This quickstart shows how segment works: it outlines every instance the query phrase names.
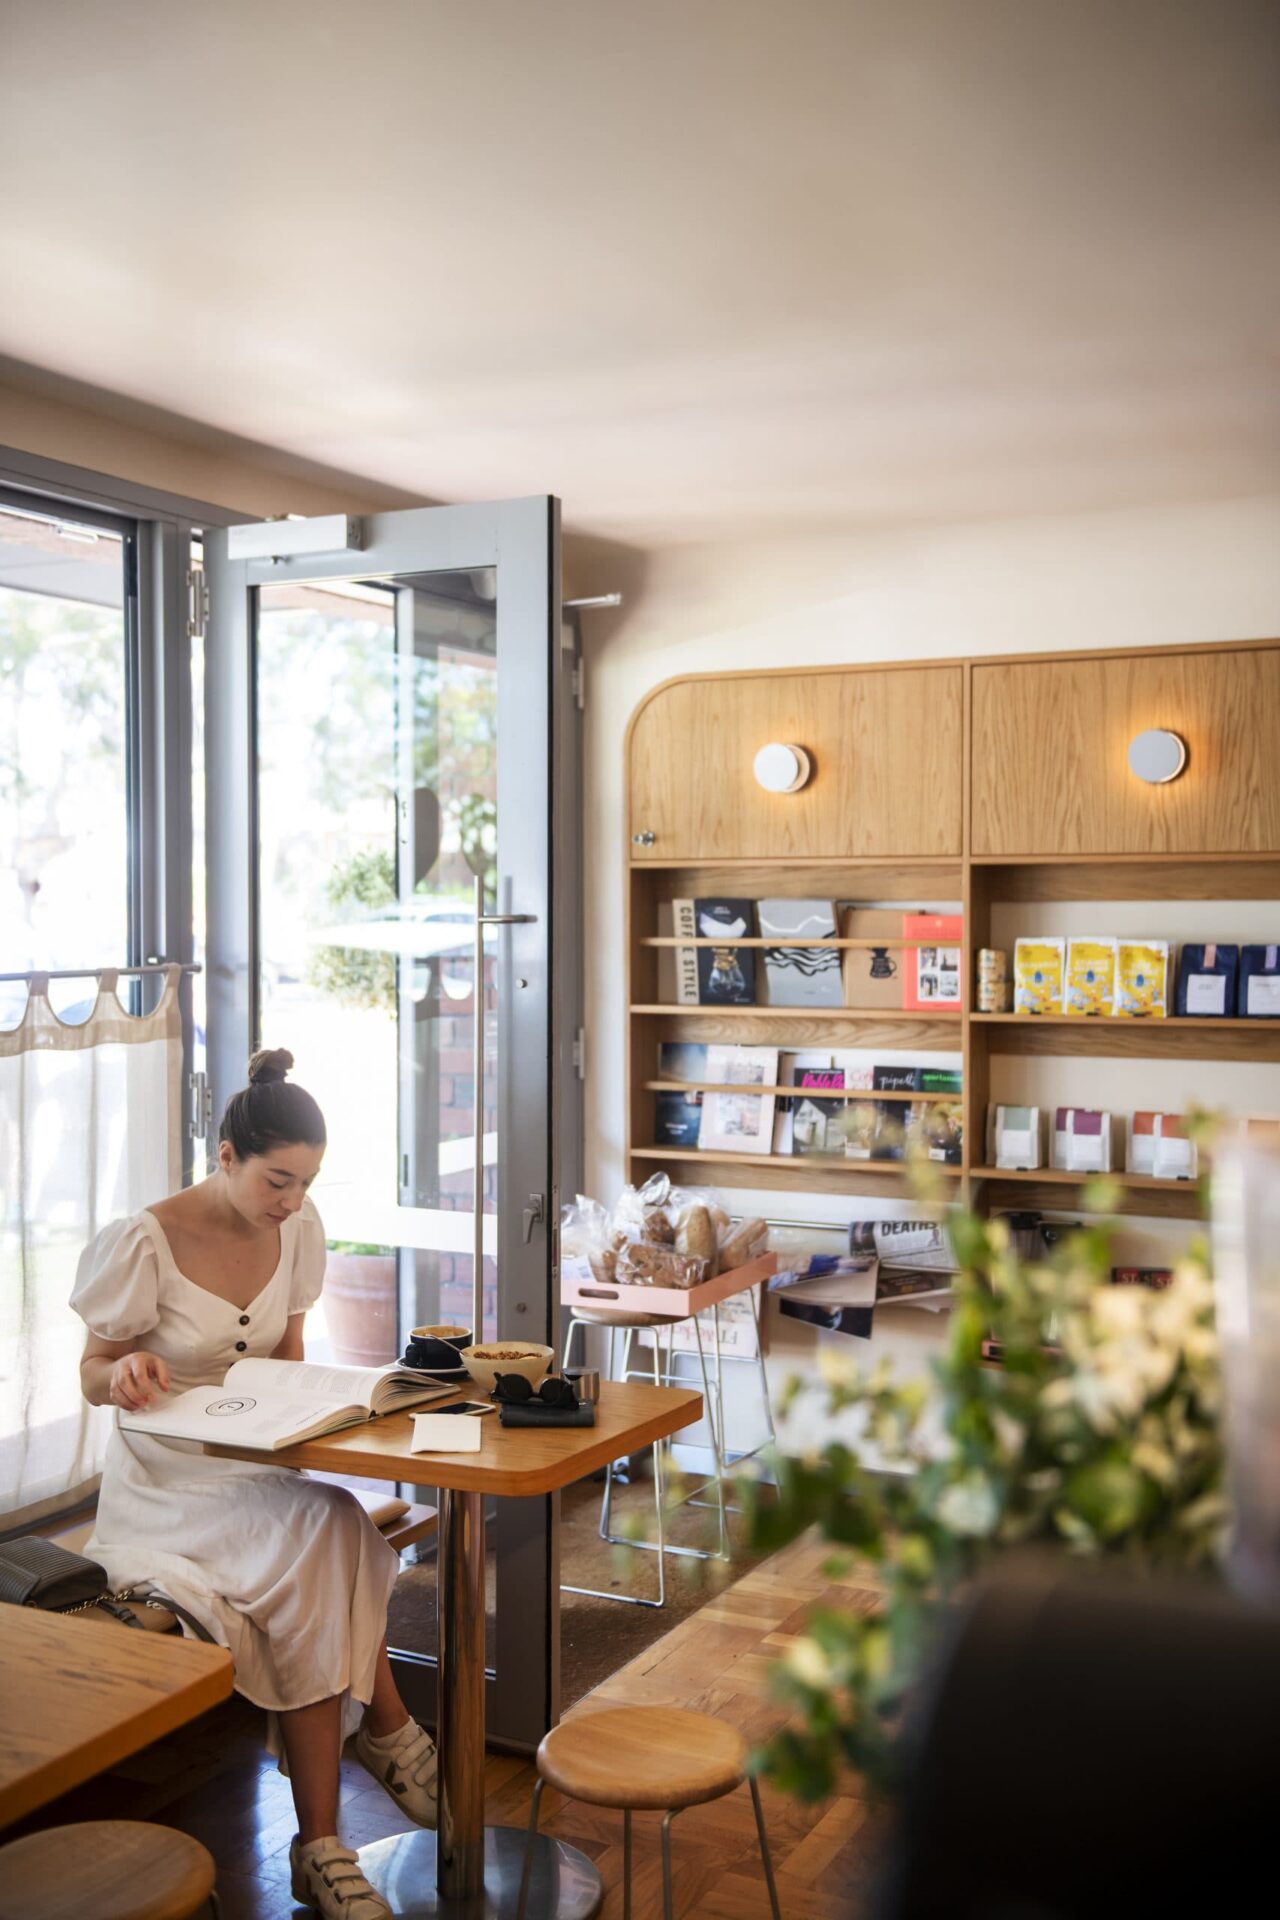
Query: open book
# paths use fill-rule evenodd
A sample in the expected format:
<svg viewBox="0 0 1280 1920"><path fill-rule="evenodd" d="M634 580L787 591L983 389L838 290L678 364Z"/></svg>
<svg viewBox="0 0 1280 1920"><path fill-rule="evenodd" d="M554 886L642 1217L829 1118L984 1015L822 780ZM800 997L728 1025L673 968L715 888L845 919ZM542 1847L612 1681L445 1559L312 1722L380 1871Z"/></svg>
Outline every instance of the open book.
<svg viewBox="0 0 1280 1920"><path fill-rule="evenodd" d="M259 1358L236 1361L220 1384L162 1396L142 1411L121 1410L118 1417L121 1428L166 1438L275 1450L378 1416L453 1395L453 1387L428 1382L402 1367L360 1368Z"/></svg>

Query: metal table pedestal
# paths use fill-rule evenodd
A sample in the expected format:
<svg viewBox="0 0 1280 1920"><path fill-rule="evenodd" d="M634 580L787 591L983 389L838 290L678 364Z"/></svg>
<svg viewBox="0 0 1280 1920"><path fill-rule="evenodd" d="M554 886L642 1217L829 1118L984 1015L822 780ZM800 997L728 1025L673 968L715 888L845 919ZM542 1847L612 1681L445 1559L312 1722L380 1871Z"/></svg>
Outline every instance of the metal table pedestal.
<svg viewBox="0 0 1280 1920"><path fill-rule="evenodd" d="M485 1714L485 1562L482 1494L444 1489L441 1494L438 1542L439 1692L438 1716L439 1832L420 1830L378 1842L359 1851L362 1869L398 1916L456 1916L470 1920L515 1920L527 1836L522 1828L484 1828ZM603 1888L598 1872L584 1854L552 1838L539 1837L526 1907L527 1920L591 1920L602 1904Z"/></svg>

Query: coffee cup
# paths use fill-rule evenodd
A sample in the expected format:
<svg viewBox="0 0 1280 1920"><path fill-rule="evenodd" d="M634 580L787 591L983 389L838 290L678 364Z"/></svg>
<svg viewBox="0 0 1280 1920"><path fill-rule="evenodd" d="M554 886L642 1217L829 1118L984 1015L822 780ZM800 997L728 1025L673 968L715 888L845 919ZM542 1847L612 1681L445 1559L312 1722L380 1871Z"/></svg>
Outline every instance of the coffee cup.
<svg viewBox="0 0 1280 1920"><path fill-rule="evenodd" d="M472 1345L472 1333L470 1329L454 1324L434 1324L412 1328L404 1357L404 1365L415 1369L440 1371L461 1369L460 1355L462 1348Z"/></svg>

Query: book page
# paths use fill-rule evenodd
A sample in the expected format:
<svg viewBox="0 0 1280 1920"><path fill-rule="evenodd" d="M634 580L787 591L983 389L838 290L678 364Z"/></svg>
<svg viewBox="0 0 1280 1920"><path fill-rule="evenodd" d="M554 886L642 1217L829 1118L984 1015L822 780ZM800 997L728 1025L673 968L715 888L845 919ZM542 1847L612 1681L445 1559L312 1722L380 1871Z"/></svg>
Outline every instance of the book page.
<svg viewBox="0 0 1280 1920"><path fill-rule="evenodd" d="M261 1394L300 1393L316 1396L341 1405L356 1403L370 1411L378 1385L387 1374L397 1372L395 1368L362 1368L266 1358L237 1361L225 1375L224 1386Z"/></svg>
<svg viewBox="0 0 1280 1920"><path fill-rule="evenodd" d="M222 1387L195 1388L178 1395L161 1397L153 1406L140 1412L120 1411L118 1425L127 1430L207 1443L260 1448L267 1450L359 1418L361 1410L342 1401L325 1402L310 1394L271 1394L258 1397L247 1390L229 1391L226 1381Z"/></svg>

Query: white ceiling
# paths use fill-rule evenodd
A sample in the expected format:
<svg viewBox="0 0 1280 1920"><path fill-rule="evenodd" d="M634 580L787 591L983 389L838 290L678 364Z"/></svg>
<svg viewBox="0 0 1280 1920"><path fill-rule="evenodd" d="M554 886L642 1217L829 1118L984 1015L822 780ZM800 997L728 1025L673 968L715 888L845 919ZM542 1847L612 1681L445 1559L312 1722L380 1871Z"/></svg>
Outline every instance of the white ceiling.
<svg viewBox="0 0 1280 1920"><path fill-rule="evenodd" d="M220 0L200 8L164 0L0 0L0 352L223 430L433 498L558 491L572 525L640 543L1261 493L1280 482L1278 151L1280 12L1269 0L373 0Z"/></svg>

